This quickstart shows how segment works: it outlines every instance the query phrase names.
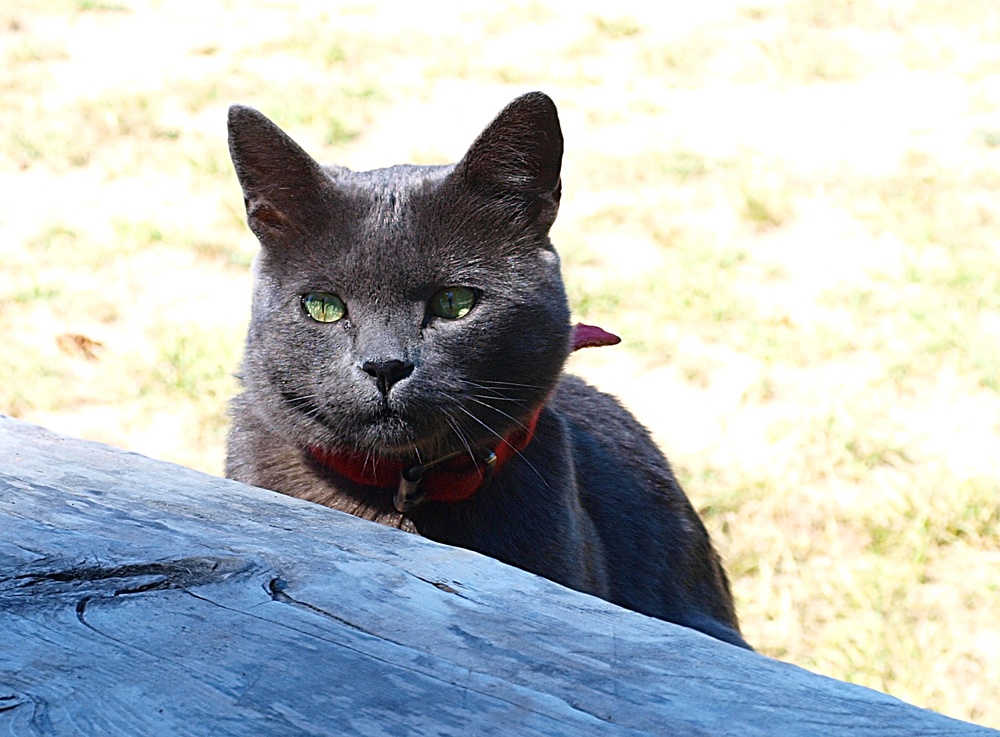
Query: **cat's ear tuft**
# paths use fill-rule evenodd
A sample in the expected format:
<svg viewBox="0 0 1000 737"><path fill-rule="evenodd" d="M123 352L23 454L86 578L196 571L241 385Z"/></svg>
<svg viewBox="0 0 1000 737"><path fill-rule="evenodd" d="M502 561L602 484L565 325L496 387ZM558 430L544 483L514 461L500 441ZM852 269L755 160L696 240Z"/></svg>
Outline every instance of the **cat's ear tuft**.
<svg viewBox="0 0 1000 737"><path fill-rule="evenodd" d="M467 182L473 187L536 198L540 197L554 204L558 203L560 190L560 174L563 151L563 139L555 103L543 92L533 92L518 97L506 106L478 137L457 167Z"/></svg>
<svg viewBox="0 0 1000 737"><path fill-rule="evenodd" d="M260 112L250 107L235 105L230 107L228 115L228 135L230 154L244 195L249 227L265 245L273 239L289 231L313 229L325 220L324 185L329 179L320 166L296 143L276 125Z"/></svg>

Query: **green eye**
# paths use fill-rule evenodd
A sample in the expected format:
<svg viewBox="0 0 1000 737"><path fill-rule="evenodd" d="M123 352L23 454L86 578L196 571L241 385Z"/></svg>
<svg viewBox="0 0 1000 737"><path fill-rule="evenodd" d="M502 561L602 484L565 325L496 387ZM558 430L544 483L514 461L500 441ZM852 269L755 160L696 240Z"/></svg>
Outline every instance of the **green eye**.
<svg viewBox="0 0 1000 737"><path fill-rule="evenodd" d="M322 292L311 292L302 296L301 301L304 310L309 317L318 322L325 323L337 322L346 315L346 304L334 294Z"/></svg>
<svg viewBox="0 0 1000 737"><path fill-rule="evenodd" d="M436 316L447 319L457 319L463 317L469 313L475 304L476 298L474 291L468 287L450 287L442 290L433 297L430 303L431 312Z"/></svg>

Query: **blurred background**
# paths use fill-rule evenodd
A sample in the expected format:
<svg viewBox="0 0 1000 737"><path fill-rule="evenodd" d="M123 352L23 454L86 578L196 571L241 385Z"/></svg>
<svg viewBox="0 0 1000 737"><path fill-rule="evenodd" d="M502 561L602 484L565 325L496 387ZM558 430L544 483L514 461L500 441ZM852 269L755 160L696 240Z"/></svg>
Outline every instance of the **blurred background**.
<svg viewBox="0 0 1000 737"><path fill-rule="evenodd" d="M358 168L455 161L503 104L522 92L542 88L558 103L566 138L563 207L552 236L562 256L575 317L621 334L623 346L574 355L570 369L618 396L652 429L710 528L731 573L745 634L763 653L962 718L1000 728L1000 54L1000 5L993 0L760 0L445 3L186 0L5 0L0 8L0 413L221 475L227 417L249 309L249 266L256 249L226 149L225 110L234 101L260 108L321 161Z"/></svg>

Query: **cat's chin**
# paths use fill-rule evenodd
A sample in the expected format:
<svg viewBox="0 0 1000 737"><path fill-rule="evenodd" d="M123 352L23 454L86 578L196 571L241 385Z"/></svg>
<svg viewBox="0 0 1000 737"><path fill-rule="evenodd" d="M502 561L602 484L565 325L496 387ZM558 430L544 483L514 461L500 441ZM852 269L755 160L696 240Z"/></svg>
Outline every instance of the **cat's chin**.
<svg viewBox="0 0 1000 737"><path fill-rule="evenodd" d="M420 456L425 444L418 442L411 427L397 420L393 422L373 422L357 432L346 436L342 433L330 434L329 427L321 422L317 432L309 433L303 440L302 444L308 447L319 448L327 451L355 453L375 456L391 460L406 461Z"/></svg>
<svg viewBox="0 0 1000 737"><path fill-rule="evenodd" d="M411 440L400 442L392 438L383 438L356 446L356 448L365 448L377 457L392 461L397 461L405 463L416 463L425 462L452 453L454 449L447 447L437 439L419 441Z"/></svg>
<svg viewBox="0 0 1000 737"><path fill-rule="evenodd" d="M326 413L314 406L303 407L300 403L295 413L299 418L299 426L304 431L300 436L300 445L328 450L367 453L373 453L384 458L403 459L412 457L417 453L415 433L411 425L398 416L390 415L370 419L352 430L343 423L338 423L327 417ZM309 419L307 423L301 424L301 414L306 414Z"/></svg>
<svg viewBox="0 0 1000 737"><path fill-rule="evenodd" d="M398 428L388 431L380 428L379 431L366 433L354 438L333 440L326 438L317 439L307 443L309 447L321 449L328 452L364 455L407 464L412 463L424 463L465 449L464 446L453 447L455 443L448 443L446 437L435 437L418 438Z"/></svg>

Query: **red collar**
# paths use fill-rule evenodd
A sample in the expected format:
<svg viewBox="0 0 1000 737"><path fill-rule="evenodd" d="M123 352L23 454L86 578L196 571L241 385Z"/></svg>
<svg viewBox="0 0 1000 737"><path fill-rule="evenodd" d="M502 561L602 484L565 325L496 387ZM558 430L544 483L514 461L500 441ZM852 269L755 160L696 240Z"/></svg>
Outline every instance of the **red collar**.
<svg viewBox="0 0 1000 737"><path fill-rule="evenodd" d="M453 458L427 464L415 479L407 480L407 476L418 467L398 461L373 457L350 450L345 451L311 447L307 450L314 461L358 485L396 491L395 504L400 511L407 511L421 501L457 502L469 499L498 473L512 456L524 450L532 441L540 415L545 405L544 401L521 427L502 439L485 460L474 460L470 454L463 453ZM621 339L595 326L576 324L573 329L571 350L617 344Z"/></svg>
<svg viewBox="0 0 1000 737"><path fill-rule="evenodd" d="M504 438L491 453L496 459L474 460L467 452L435 465L418 478L422 501L457 502L470 499L491 476L497 474L510 458L524 450L532 441L539 418L545 404L537 409L523 426ZM382 458L371 458L353 451L331 451L312 446L309 450L311 456L316 462L358 485L394 490L400 487L404 472L410 470L414 465Z"/></svg>

